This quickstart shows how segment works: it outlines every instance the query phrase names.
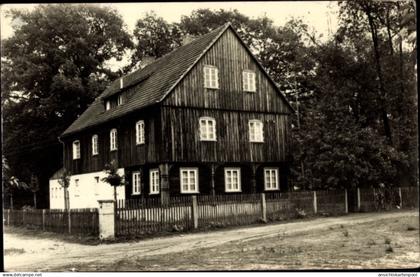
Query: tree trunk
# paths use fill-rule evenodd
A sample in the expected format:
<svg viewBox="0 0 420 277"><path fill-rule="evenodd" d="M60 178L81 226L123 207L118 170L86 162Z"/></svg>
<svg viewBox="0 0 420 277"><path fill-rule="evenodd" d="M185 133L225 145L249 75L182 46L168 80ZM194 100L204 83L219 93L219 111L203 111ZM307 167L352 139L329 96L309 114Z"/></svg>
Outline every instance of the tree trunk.
<svg viewBox="0 0 420 277"><path fill-rule="evenodd" d="M10 209L13 210L13 195L14 194L10 193Z"/></svg>
<svg viewBox="0 0 420 277"><path fill-rule="evenodd" d="M114 187L114 200L116 204L117 200L117 190L116 192L117 187L115 185Z"/></svg>
<svg viewBox="0 0 420 277"><path fill-rule="evenodd" d="M65 203L64 204L66 212L68 209L69 211L69 201L68 188L65 187L64 190L64 199Z"/></svg>

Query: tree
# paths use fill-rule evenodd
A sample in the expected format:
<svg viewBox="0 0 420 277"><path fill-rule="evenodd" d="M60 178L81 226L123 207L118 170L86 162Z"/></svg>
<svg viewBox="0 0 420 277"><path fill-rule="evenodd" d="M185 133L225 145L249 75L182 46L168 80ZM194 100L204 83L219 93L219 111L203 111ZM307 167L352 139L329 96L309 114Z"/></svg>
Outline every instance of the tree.
<svg viewBox="0 0 420 277"><path fill-rule="evenodd" d="M123 175L119 175L118 170L117 162L113 159L111 162L105 165L105 169L104 170L107 175L106 177L102 178L102 181L107 183L113 187L114 189L114 200L116 203L117 199L117 192L116 190L118 186L122 186L127 184L126 183Z"/></svg>
<svg viewBox="0 0 420 277"><path fill-rule="evenodd" d="M31 177L30 184L29 186L31 191L33 194L33 199L34 207L36 210L37 206L37 193L39 190L40 189L39 184L39 180L37 176L33 174Z"/></svg>
<svg viewBox="0 0 420 277"><path fill-rule="evenodd" d="M70 208L70 202L68 189L70 185L71 173L64 168L58 180L59 184L62 186L64 193L64 202L65 210L69 210Z"/></svg>
<svg viewBox="0 0 420 277"><path fill-rule="evenodd" d="M10 198L10 209L13 209L13 197L14 193L15 193L22 190L28 190L29 186L24 182L20 181L16 176L11 175L11 171L7 160L3 154L2 156L2 182L4 190L3 193L3 199L5 194L7 195L8 194Z"/></svg>
<svg viewBox="0 0 420 277"><path fill-rule="evenodd" d="M134 31L134 37L137 42L134 52L131 57L131 63L125 71L131 70L133 68L137 68L144 63L145 60L149 58L154 59L158 58L170 52L181 45L182 39L182 35L179 27L175 24L170 24L161 17L159 17L153 12L146 14L144 18L139 19L136 23Z"/></svg>
<svg viewBox="0 0 420 277"><path fill-rule="evenodd" d="M2 104L4 119L4 151L10 162L12 172L18 172L19 168L29 168L31 164L42 164L46 166L34 172L44 183L60 166L61 147L57 138L87 107L111 80L115 79L118 75L107 67L107 62L113 59L121 60L126 51L132 47L131 39L124 27L122 18L115 10L95 5L51 4L40 5L31 11L10 10L6 12L14 23L14 35L1 41L2 59L1 63L2 97ZM25 178L29 180L31 172L27 171Z"/></svg>

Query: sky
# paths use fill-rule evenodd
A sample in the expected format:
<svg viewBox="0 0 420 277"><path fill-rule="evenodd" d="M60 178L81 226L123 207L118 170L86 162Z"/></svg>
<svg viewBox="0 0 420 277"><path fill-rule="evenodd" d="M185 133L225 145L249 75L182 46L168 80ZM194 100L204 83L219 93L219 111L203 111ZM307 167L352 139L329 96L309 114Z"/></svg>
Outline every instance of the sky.
<svg viewBox="0 0 420 277"><path fill-rule="evenodd" d="M330 31L334 32L337 28L338 22L338 7L337 2L333 1L273 1L271 2L185 2L123 3L102 3L99 5L108 6L116 9L121 15L127 27L128 31L132 33L137 20L142 17L148 12L153 11L159 16L163 17L167 22L179 22L182 15L190 15L193 10L201 8L208 8L212 10L224 9L229 10L237 9L241 13L251 18L257 18L265 15L273 20L275 25L283 26L291 17L300 18L311 27L319 34L323 34L323 38L327 38ZM34 4L7 4L1 6L1 38L3 39L13 35L12 23L10 19L5 17L5 11L11 8L32 10L36 5ZM127 63L127 58L120 62L112 61L108 64L113 68L118 67Z"/></svg>

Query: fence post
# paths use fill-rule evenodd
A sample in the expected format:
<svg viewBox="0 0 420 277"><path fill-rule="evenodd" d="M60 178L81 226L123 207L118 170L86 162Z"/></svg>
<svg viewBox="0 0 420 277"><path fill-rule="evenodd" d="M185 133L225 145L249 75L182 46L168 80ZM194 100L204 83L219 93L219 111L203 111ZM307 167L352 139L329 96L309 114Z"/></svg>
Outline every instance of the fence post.
<svg viewBox="0 0 420 277"><path fill-rule="evenodd" d="M313 191L313 202L314 214L317 214L317 198L316 191Z"/></svg>
<svg viewBox="0 0 420 277"><path fill-rule="evenodd" d="M266 202L265 193L261 193L261 207L262 217L262 221L265 222L267 221L267 211Z"/></svg>
<svg viewBox="0 0 420 277"><path fill-rule="evenodd" d="M10 209L8 209L7 216L7 225L10 226Z"/></svg>
<svg viewBox="0 0 420 277"><path fill-rule="evenodd" d="M348 211L348 194L347 189L344 190L345 196L345 212L347 215Z"/></svg>
<svg viewBox="0 0 420 277"><path fill-rule="evenodd" d="M22 226L25 226L25 210L22 210Z"/></svg>
<svg viewBox="0 0 420 277"><path fill-rule="evenodd" d="M44 209L42 209L42 230L45 231L45 224L46 210Z"/></svg>
<svg viewBox="0 0 420 277"><path fill-rule="evenodd" d="M401 187L399 187L399 191L400 205L400 209L402 209L403 205L402 192Z"/></svg>
<svg viewBox="0 0 420 277"><path fill-rule="evenodd" d="M357 211L360 212L361 205L360 194L360 189L361 188L357 187Z"/></svg>
<svg viewBox="0 0 420 277"><path fill-rule="evenodd" d="M72 210L68 209L68 231L70 235L71 233L71 211Z"/></svg>
<svg viewBox="0 0 420 277"><path fill-rule="evenodd" d="M112 200L98 200L99 204L99 212L98 210L99 218L99 238L102 240L113 240L115 237L115 211L116 211L115 207L116 203Z"/></svg>
<svg viewBox="0 0 420 277"><path fill-rule="evenodd" d="M194 195L192 197L192 215L193 219L194 229L197 229L198 227L198 208L197 197L198 196Z"/></svg>

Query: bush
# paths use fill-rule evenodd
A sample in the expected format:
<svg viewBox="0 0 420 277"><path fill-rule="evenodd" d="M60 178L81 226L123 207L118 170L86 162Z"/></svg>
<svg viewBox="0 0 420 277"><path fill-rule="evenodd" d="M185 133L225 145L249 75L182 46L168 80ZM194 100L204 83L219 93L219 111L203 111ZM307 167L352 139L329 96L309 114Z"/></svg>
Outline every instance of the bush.
<svg viewBox="0 0 420 277"><path fill-rule="evenodd" d="M296 209L296 217L299 218L305 218L307 216L305 211L303 209L297 208Z"/></svg>

